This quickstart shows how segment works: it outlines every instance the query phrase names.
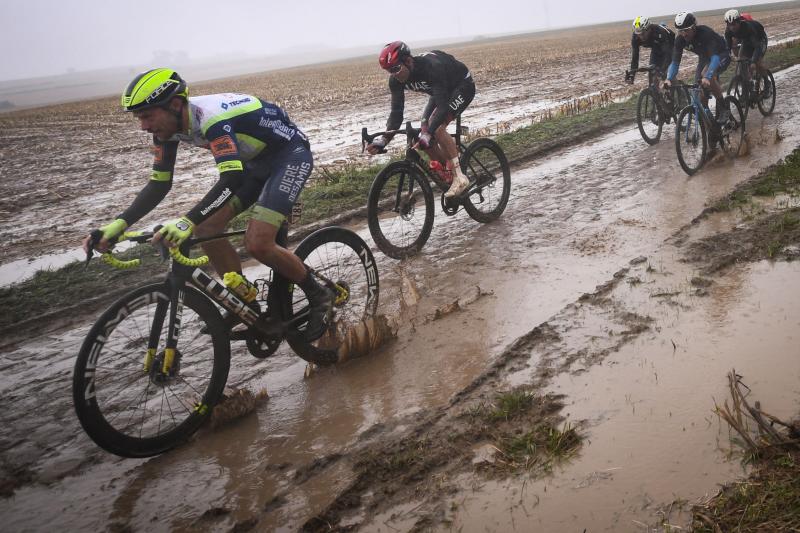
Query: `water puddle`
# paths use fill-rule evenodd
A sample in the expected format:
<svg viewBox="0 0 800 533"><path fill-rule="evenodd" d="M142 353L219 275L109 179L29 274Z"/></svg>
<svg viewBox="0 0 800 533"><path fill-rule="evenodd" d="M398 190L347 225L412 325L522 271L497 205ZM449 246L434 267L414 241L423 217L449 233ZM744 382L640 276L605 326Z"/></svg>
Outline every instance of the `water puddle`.
<svg viewBox="0 0 800 533"><path fill-rule="evenodd" d="M636 310L638 299L655 320L653 327L638 340L584 371L559 375L549 389L566 396L568 403L564 411L572 422L585 421L586 440L577 460L558 468L552 477L535 481L522 477L500 482L485 481L479 490L454 496L453 528L511 530L515 523L535 523L549 530L636 531L656 524L673 503L672 524L684 526L688 516L679 514L679 500L691 502L715 493L719 484L744 474L738 460L726 458L731 445L728 427L711 412L715 404L729 397L726 374L734 367L752 389L752 398L760 400L765 409L779 418L790 419L797 414L800 370L800 304L795 297L799 290L800 263L756 263L720 280L708 298L691 297L690 270L666 257L650 258L670 274L635 272L644 279L641 286L618 288L611 298L622 298ZM652 294L678 291L680 297L653 309Z"/></svg>

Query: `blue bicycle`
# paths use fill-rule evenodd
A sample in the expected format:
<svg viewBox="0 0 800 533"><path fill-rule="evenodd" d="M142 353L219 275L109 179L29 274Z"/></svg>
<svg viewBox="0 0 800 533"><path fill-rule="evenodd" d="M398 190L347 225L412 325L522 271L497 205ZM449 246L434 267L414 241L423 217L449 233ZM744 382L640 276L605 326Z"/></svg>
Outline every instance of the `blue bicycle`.
<svg viewBox="0 0 800 533"><path fill-rule="evenodd" d="M744 138L745 128L745 118L739 101L733 96L726 96L721 102L717 102L717 114L720 120L715 119L707 106L702 103L701 94L703 90L699 84L689 85L690 103L680 111L676 124L675 142L678 159L681 166L688 175L692 175L702 167L714 151L717 143L723 152L730 157L738 155ZM709 94L705 94L706 102Z"/></svg>

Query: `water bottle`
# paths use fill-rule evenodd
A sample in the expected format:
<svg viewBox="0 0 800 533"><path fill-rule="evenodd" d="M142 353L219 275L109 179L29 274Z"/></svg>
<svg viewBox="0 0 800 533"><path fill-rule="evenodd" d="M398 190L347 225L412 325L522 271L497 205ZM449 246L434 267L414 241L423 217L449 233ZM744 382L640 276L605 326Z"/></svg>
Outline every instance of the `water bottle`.
<svg viewBox="0 0 800 533"><path fill-rule="evenodd" d="M437 160L433 160L429 162L429 167L435 172L447 183L451 183L453 179L452 172L444 166Z"/></svg>
<svg viewBox="0 0 800 533"><path fill-rule="evenodd" d="M246 279L244 276L237 272L229 272L224 274L223 281L226 287L233 292L246 303L252 302L256 297L258 293L257 287Z"/></svg>

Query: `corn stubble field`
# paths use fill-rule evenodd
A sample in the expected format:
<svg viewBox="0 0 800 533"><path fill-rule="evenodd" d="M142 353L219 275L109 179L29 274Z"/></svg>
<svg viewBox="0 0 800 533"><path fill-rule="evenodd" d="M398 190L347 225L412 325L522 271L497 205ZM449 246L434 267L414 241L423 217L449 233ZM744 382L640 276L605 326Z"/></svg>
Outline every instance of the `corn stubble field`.
<svg viewBox="0 0 800 533"><path fill-rule="evenodd" d="M120 111L118 95L106 98L17 111L0 115L0 237L6 245L4 262L77 247L82 234L122 212L150 176L150 140L132 117ZM444 47L472 70L478 92L463 121L474 131L491 134L509 131L559 113L572 113L638 92L643 81L639 79L636 86L624 85L623 76L630 63L630 25L624 23L486 40ZM360 132L363 125L373 131L384 128L389 108L387 77L378 66L376 56L320 65L294 68L210 82L190 83L190 95L243 91L280 104L311 140L318 168L346 160L369 162L360 152ZM200 191L217 180L211 156L201 149L181 148L172 191L161 207L143 221L144 226L181 214L193 205ZM772 41L795 35L800 25L800 9L754 13L765 25ZM406 99L407 119L416 119L424 106L427 96L411 94ZM694 54L686 53L681 71L688 76L695 64ZM725 29L720 16L699 20L721 32ZM643 50L641 63L646 64L648 52Z"/></svg>

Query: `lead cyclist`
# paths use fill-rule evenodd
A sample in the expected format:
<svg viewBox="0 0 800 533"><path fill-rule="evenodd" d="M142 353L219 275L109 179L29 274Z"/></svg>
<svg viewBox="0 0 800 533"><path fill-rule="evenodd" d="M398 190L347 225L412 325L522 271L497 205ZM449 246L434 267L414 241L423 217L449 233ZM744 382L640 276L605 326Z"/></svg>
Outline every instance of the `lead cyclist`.
<svg viewBox="0 0 800 533"><path fill-rule="evenodd" d="M315 280L299 257L276 243L276 237L312 171L313 161L308 140L280 107L247 94L227 93L188 97L188 85L173 69L159 68L141 73L132 80L122 95L122 107L139 121L141 129L152 134L154 158L151 177L129 207L111 222L92 232L83 239L84 250L88 252L92 244L100 252L109 250L111 242L158 205L170 191L179 142L183 142L209 150L214 158L219 175L217 182L196 205L180 218L166 222L153 238L154 242L164 241L170 246L178 246L193 234L204 236L222 233L233 217L255 204L253 217L249 220L245 236L245 246L249 254L301 288L309 300L310 314L305 336L310 341L320 337L328 327L332 316L333 293ZM238 254L229 241L222 239L203 243L203 247L219 275L243 271Z"/></svg>

